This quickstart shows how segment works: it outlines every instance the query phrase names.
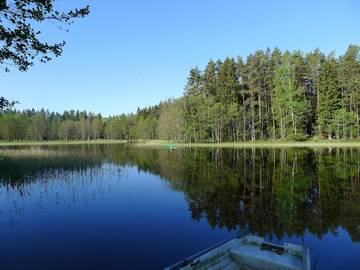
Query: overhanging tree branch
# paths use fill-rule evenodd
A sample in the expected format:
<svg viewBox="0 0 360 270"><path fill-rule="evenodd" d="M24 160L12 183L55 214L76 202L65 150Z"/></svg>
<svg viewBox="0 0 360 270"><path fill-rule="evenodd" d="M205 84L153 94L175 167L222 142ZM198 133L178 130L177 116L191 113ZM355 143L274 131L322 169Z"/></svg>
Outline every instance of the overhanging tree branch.
<svg viewBox="0 0 360 270"><path fill-rule="evenodd" d="M55 22L61 27L65 25L69 26L78 18L83 18L89 14L89 5L83 8L66 11L60 11L54 8L54 4L55 0L0 0L0 64L6 72L10 70L9 62L13 63L19 71L25 71L37 61L44 62L50 61L53 57L57 57L62 54L65 41L51 44L40 40L41 31L34 28L35 23Z"/></svg>
<svg viewBox="0 0 360 270"><path fill-rule="evenodd" d="M17 102L13 101L10 101L1 96L0 97L0 112L4 110L5 109L13 107Z"/></svg>
<svg viewBox="0 0 360 270"><path fill-rule="evenodd" d="M10 67L14 67L21 71L26 71L33 65L35 61L39 61L45 63L62 54L65 41L51 44L40 40L41 31L33 27L40 23L50 22L56 23L61 29L63 25L69 26L78 18L83 18L89 14L89 5L83 8L66 11L60 11L54 8L54 4L56 0L0 0L0 65L6 72L10 71ZM0 95L0 111L13 106L16 102L10 101Z"/></svg>

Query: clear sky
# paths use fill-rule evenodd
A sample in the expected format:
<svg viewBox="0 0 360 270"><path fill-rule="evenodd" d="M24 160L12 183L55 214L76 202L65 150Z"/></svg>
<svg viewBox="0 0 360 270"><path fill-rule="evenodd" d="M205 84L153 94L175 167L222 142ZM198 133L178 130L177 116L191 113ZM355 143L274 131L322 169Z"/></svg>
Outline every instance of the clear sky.
<svg viewBox="0 0 360 270"><path fill-rule="evenodd" d="M244 57L258 49L273 48L277 46L282 50L292 50L299 49L306 52L318 47L326 53L333 51L338 55L343 54L349 44L360 44L360 1L303 0L299 1L285 0L274 1L210 0L96 0L88 1L72 0L73 5L79 6L89 3L91 8L91 15L73 25L68 33L63 32L52 26L45 29L47 38L53 40L65 39L67 43L63 56L48 64L37 64L27 72L22 73L15 70L9 73L0 72L0 95L20 101L16 109L33 108L38 109L42 108L61 112L66 109L76 109L100 112L105 116L123 113L135 112L138 107L153 105L164 99L181 96L190 67L198 66L203 69L208 60L240 55ZM65 7L70 1L60 0L59 5Z"/></svg>

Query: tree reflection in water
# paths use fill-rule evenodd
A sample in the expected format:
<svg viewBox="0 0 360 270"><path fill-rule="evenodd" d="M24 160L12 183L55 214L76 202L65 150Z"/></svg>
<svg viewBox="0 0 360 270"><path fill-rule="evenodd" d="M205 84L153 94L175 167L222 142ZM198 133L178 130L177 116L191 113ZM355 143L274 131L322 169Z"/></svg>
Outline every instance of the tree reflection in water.
<svg viewBox="0 0 360 270"><path fill-rule="evenodd" d="M330 231L335 233L338 227L346 228L353 241L360 241L360 149L306 149L296 148L292 149L250 148L183 148L170 152L163 149L138 147L119 145L87 145L77 146L42 147L41 150L59 154L46 156L28 155L0 155L0 171L1 189L15 189L21 194L40 181L42 185L53 178L62 178L66 187L67 174L83 172L85 179L84 185L97 179L96 175L104 169L104 164L109 164L118 170L126 166L135 166L140 170L159 176L172 189L183 192L188 203L191 216L195 221L205 218L212 227L224 227L230 230L235 230L239 227L249 225L252 231L262 235L272 235L281 238L285 235L292 236L303 236L307 231L320 238Z"/></svg>
<svg viewBox="0 0 360 270"><path fill-rule="evenodd" d="M360 241L360 149L288 149L271 149L265 148L261 149L219 148L214 149L186 148L171 152L163 150L131 147L108 152L113 162L135 165L140 169L160 176L168 183L171 188L183 192L188 202L190 211L193 219L198 220L204 217L212 227L225 227L233 231L240 226L250 225L251 230L261 235L274 235L281 239L285 234L289 236L301 236L308 231L320 238L330 231L335 232L338 227L344 227L351 236L353 241Z"/></svg>

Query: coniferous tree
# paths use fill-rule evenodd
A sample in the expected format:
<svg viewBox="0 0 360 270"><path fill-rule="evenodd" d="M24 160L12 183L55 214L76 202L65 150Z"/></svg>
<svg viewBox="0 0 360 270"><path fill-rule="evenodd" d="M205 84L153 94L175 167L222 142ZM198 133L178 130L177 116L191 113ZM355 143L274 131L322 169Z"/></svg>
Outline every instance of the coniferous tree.
<svg viewBox="0 0 360 270"><path fill-rule="evenodd" d="M360 47L355 45L350 45L347 50L344 56L340 58L339 69L339 77L341 89L342 98L344 105L348 110L356 115L356 122L357 128L359 131L360 95ZM359 133L356 135L359 136Z"/></svg>
<svg viewBox="0 0 360 270"><path fill-rule="evenodd" d="M334 118L335 114L341 107L341 102L340 98L338 74L337 67L337 62L331 54L324 62L321 68L318 79L317 85L318 95L317 120L318 134L322 137L328 137L330 140L335 132L335 127Z"/></svg>
<svg viewBox="0 0 360 270"><path fill-rule="evenodd" d="M304 82L305 80L305 94L307 98L310 102L310 110L308 114L307 132L309 136L313 136L315 134L316 128L315 126L317 109L318 105L317 84L321 66L325 58L324 54L322 54L318 48L312 52L308 53L305 57L306 67Z"/></svg>
<svg viewBox="0 0 360 270"><path fill-rule="evenodd" d="M332 55L326 57L317 49L305 55L299 51L282 53L278 48L264 51L259 50L247 57L245 62L240 56L235 60L227 57L224 61L209 61L204 70L197 68L191 69L184 92L184 96L174 100L169 100L150 107L140 109L134 114L121 115L104 118L100 115L76 110L65 111L61 114L44 111L26 110L22 112L9 109L0 111L0 140L50 140L54 139L75 140L88 140L101 138L126 140L147 139L165 139L188 142L232 142L263 139L279 139L300 140L317 135L324 138L351 139L360 138L360 67L359 46L351 45L343 56L336 58Z"/></svg>

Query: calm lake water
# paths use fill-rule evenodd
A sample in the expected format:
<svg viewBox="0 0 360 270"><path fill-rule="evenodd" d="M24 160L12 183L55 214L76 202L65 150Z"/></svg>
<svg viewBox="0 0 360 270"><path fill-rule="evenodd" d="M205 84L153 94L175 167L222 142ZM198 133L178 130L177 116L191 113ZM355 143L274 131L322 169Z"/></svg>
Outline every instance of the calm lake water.
<svg viewBox="0 0 360 270"><path fill-rule="evenodd" d="M219 149L189 148L172 151L156 148L142 148L116 144L110 145L83 145L69 146L15 147L0 148L0 269L160 269L207 247L235 235L238 230L248 225L252 232L277 243L285 241L307 245L311 251L312 268L320 270L341 269L360 269L360 149Z"/></svg>

